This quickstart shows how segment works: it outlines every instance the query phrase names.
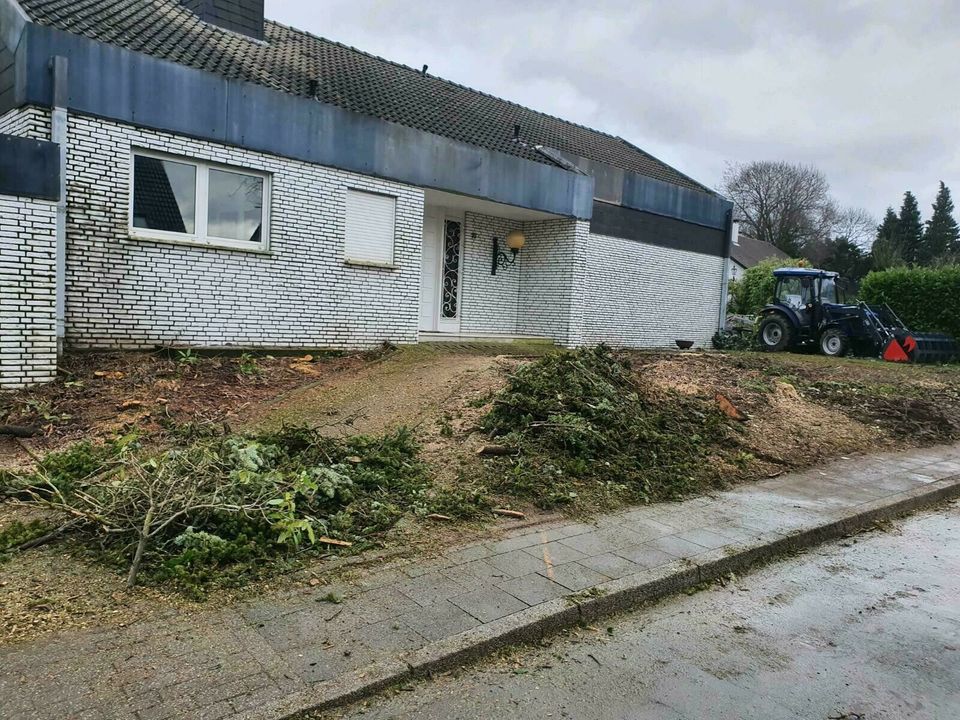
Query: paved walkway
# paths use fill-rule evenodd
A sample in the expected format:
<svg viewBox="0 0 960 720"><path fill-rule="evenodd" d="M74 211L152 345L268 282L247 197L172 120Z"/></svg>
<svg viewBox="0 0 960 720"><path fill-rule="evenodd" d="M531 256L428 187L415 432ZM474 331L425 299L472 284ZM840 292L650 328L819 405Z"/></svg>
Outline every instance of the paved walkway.
<svg viewBox="0 0 960 720"><path fill-rule="evenodd" d="M407 658L439 641L452 642L462 633L483 637L483 628L591 588L686 559L689 565L768 537L828 524L851 509L897 498L960 472L960 446L921 449L901 454L843 459L817 469L745 485L714 496L644 507L606 516L591 524L573 522L517 531L501 539L452 549L436 559L385 567L348 586L314 588L191 616L169 618L125 628L69 632L31 642L0 646L0 718L84 719L276 717L306 698L319 686L354 686L377 674L375 664ZM344 599L339 605L325 599L332 591Z"/></svg>

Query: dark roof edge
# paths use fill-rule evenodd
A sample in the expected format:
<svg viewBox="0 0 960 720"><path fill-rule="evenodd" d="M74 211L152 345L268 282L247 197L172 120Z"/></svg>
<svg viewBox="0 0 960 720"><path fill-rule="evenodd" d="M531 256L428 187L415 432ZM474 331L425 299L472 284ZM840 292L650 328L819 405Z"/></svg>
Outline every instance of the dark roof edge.
<svg viewBox="0 0 960 720"><path fill-rule="evenodd" d="M426 74L449 85L457 88L502 102L524 111L547 118L621 142L633 149L660 163L709 193L714 192L706 186L648 152L619 136L523 105L519 103L439 76L428 73ZM314 33L273 20L267 19L266 21L295 32L303 34L324 42L330 43L376 60L413 73L419 75L422 71L404 64L363 50L347 44L319 36Z"/></svg>
<svg viewBox="0 0 960 720"><path fill-rule="evenodd" d="M54 54L69 58L69 78L85 78L70 84L69 109L81 113L392 180L416 186L434 188L569 217L589 219L592 209L594 179L551 165L470 144L260 85L225 77L37 23L27 23L25 39L18 51L19 88L18 104L50 105L51 81L47 63ZM435 162L423 163L423 158L441 158Z"/></svg>

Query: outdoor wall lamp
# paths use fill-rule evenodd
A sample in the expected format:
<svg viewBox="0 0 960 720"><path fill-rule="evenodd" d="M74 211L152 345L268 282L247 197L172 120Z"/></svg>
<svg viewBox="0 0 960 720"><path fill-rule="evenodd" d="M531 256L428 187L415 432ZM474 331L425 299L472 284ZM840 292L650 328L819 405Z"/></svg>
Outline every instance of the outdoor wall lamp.
<svg viewBox="0 0 960 720"><path fill-rule="evenodd" d="M493 253L491 271L491 275L496 275L497 268L500 267L514 264L520 249L524 246L525 240L524 234L518 230L513 230L506 236L505 241L512 254L509 256L504 252L500 250L499 239L493 236Z"/></svg>

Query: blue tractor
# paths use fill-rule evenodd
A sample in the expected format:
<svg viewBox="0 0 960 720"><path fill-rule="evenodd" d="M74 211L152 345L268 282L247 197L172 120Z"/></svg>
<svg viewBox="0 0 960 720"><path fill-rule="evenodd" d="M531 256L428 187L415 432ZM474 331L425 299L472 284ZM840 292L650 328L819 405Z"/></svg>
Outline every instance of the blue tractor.
<svg viewBox="0 0 960 720"><path fill-rule="evenodd" d="M762 349L772 352L815 347L823 354L832 357L843 356L852 351L860 355L875 356L894 362L949 362L957 359L957 344L951 336L910 331L888 305L868 305L862 302L845 303L844 284L837 273L813 268L781 268L773 272L776 281L773 303L762 308L759 329L759 338Z"/></svg>

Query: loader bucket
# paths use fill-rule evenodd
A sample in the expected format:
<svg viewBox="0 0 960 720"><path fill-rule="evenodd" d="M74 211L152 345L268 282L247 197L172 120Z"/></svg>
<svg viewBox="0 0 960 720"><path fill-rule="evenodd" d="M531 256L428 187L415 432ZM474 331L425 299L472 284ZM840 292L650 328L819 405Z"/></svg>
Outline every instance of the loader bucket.
<svg viewBox="0 0 960 720"><path fill-rule="evenodd" d="M883 360L891 362L898 362L905 363L910 361L910 357L898 340L892 338L884 345L881 355Z"/></svg>
<svg viewBox="0 0 960 720"><path fill-rule="evenodd" d="M941 363L952 362L960 359L960 354L956 340L949 335L934 333L909 333L900 342L912 362L925 363Z"/></svg>

